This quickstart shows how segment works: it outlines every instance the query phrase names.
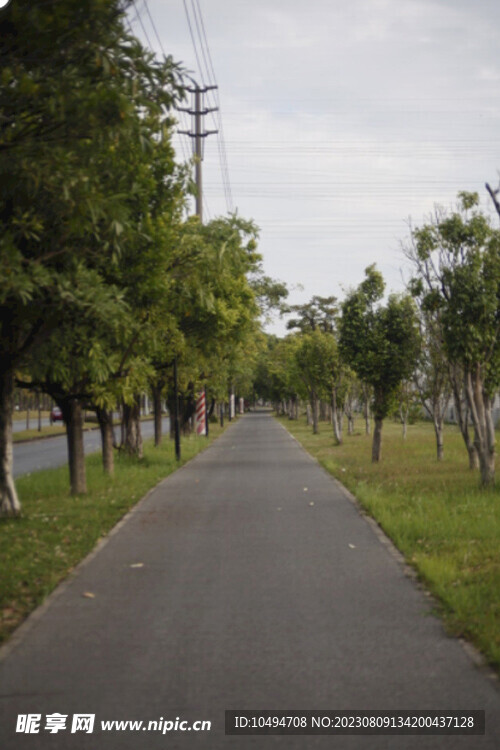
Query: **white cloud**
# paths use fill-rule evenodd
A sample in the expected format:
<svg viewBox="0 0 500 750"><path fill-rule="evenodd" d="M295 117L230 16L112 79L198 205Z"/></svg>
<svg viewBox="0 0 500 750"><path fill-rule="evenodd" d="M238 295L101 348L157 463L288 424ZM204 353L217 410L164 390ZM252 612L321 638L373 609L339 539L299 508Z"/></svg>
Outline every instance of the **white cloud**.
<svg viewBox="0 0 500 750"><path fill-rule="evenodd" d="M241 214L253 218L262 227L261 244L267 271L293 284L304 283L303 300L315 294L341 293L341 287L359 283L366 265L376 260L392 288L401 286L399 241L407 232L405 221L410 214L417 224L436 202L450 204L460 189L483 190L484 181L494 180L500 164L500 109L498 104L500 3L495 0L353 0L305 0L234 2L223 0L200 0L221 95L233 196ZM181 1L148 0L166 50L193 68L196 64ZM205 169L206 196L213 214L225 211L214 138L207 139Z"/></svg>

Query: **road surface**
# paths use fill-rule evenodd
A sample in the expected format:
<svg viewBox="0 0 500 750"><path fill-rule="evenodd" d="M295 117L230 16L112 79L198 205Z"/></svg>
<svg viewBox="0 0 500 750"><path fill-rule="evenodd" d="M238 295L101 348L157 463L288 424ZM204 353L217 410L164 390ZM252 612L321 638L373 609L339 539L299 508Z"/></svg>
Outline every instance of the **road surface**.
<svg viewBox="0 0 500 750"><path fill-rule="evenodd" d="M44 469L54 468L67 464L67 444L65 435L55 437L14 444L14 477ZM84 432L84 445L86 454L101 450L100 431L97 429ZM153 420L141 422L142 435L145 439L154 436L154 424ZM169 429L169 417L163 417L163 430L166 435Z"/></svg>
<svg viewBox="0 0 500 750"><path fill-rule="evenodd" d="M360 513L336 482L320 468L270 415L254 413L239 419L206 451L165 480L129 516L13 640L0 665L0 746L5 750L46 749L138 750L249 748L364 750L497 750L500 746L500 699L497 684L476 666L459 642L446 636L439 620L432 615L432 603L408 576L389 546ZM485 709L486 736L224 736L224 710L318 710L457 710ZM152 728L104 731L101 720L173 721L211 720L211 732L161 732ZM42 723L37 733L15 733L17 715L40 714ZM96 715L92 733L70 730L75 714ZM44 728L47 714L67 716L67 729L53 734Z"/></svg>

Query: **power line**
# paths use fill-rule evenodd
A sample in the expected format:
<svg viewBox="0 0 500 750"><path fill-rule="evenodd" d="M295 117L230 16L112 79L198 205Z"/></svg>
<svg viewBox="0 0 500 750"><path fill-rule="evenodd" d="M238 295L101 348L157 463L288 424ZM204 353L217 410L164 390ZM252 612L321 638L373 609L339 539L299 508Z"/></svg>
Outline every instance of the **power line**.
<svg viewBox="0 0 500 750"><path fill-rule="evenodd" d="M205 47L202 40L200 28L200 24L198 18L197 8L201 17L201 10L198 4L195 5L194 0L191 0L191 5L193 12L194 19L198 37L200 44L201 54L205 65L205 69L208 74L208 81L211 77L215 82L215 75L210 76L210 71L205 51ZM205 83L203 76L203 71L200 71L204 85Z"/></svg>
<svg viewBox="0 0 500 750"><path fill-rule="evenodd" d="M167 57L160 37L157 30L156 25L152 17L148 4L148 0L144 0L144 4L152 27L161 50L165 59Z"/></svg>
<svg viewBox="0 0 500 750"><path fill-rule="evenodd" d="M208 88L208 81L212 81L216 87L216 78L205 29L202 12L198 0L191 0L191 14L189 10L187 2L183 0L184 9L197 64L203 87ZM220 106L220 97L214 93L213 97L215 105L212 109L218 113L217 120L212 112L211 114L218 136L217 142L222 183L228 211L232 212L233 208L232 197L224 138Z"/></svg>
<svg viewBox="0 0 500 750"><path fill-rule="evenodd" d="M136 10L136 18L138 19L149 47L152 51L153 48L145 27L143 23L141 13L140 13L136 3L136 0L132 0L133 5Z"/></svg>
<svg viewBox="0 0 500 750"><path fill-rule="evenodd" d="M142 12L145 9L155 36L164 58L167 57L162 41L148 4L148 0L143 0ZM141 27L145 38L151 50L153 51L153 47L152 43L142 19L141 12L135 0L132 0L136 12L134 18L131 19L132 23L137 20ZM189 162L191 158L187 150L183 138L178 139L181 148L183 161L185 162ZM186 126L186 117L181 113L180 118L184 126ZM128 27L133 35L133 31L129 20L127 19Z"/></svg>
<svg viewBox="0 0 500 750"><path fill-rule="evenodd" d="M219 133L218 142L222 173L229 210L232 211L233 207L231 184L229 178L229 172L227 160L227 156L222 118L222 108L218 89L215 90L218 118L218 125ZM206 48L208 61L207 70L215 82L216 78L214 67L204 23L203 17L199 3L199 0L196 0L196 5L200 22L204 42Z"/></svg>
<svg viewBox="0 0 500 750"><path fill-rule="evenodd" d="M229 211L233 211L232 202L232 198L223 133L220 102L220 98L218 94L218 89L215 89L214 100L215 105L214 109L217 113L217 121L212 113L212 117L215 127L219 132L217 141L222 182L226 201L226 205ZM208 80L216 81L215 71L214 70L203 20L201 9L198 0L191 0L191 4L202 55ZM202 80L204 80L203 71L201 71Z"/></svg>
<svg viewBox="0 0 500 750"><path fill-rule="evenodd" d="M184 9L192 42L198 66L199 71L202 76L202 81L204 84L203 78L202 67L199 59L197 47L194 36L192 28L191 21L187 5L186 0L183 0Z"/></svg>

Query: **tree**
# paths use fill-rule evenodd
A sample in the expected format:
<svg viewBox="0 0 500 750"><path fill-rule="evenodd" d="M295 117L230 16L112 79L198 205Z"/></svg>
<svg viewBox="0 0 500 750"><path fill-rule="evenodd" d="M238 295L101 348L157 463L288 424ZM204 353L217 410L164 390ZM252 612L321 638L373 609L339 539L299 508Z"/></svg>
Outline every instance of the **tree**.
<svg viewBox="0 0 500 750"><path fill-rule="evenodd" d="M382 298L385 285L382 277L373 264L364 271L366 277L359 287L348 295L342 305L342 316L340 322L340 347L343 356L361 380L373 387L373 409L375 420L372 448L372 462L380 461L382 427L384 418L389 414L398 388L403 380L412 374L419 347L419 338L414 305L410 297L391 295L386 305L377 304Z"/></svg>
<svg viewBox="0 0 500 750"><path fill-rule="evenodd" d="M299 343L295 355L298 375L303 384L304 392L311 404L313 424L313 433L317 435L319 418L319 401L322 397L331 398L333 383L333 373L336 367L338 354L335 340L332 334L316 329L308 333L301 334L298 339Z"/></svg>
<svg viewBox="0 0 500 750"><path fill-rule="evenodd" d="M321 330L324 332L334 333L338 314L338 308L336 304L336 300L335 296L323 297L316 295L306 304L283 307L282 314L295 314L298 316L287 321L287 328L290 330L297 328L305 333L310 331Z"/></svg>
<svg viewBox="0 0 500 750"><path fill-rule="evenodd" d="M420 309L420 332L422 344L413 380L421 405L432 421L435 430L437 460L441 461L444 456L443 424L451 396L451 387L449 367L444 349L442 326L440 316Z"/></svg>
<svg viewBox="0 0 500 750"><path fill-rule="evenodd" d="M99 285L104 282L103 269L114 264L121 253L130 216L127 194L121 193L109 178L113 152L124 142L136 141L147 149L148 135L144 133L149 112L167 109L181 92L179 72L171 60L157 62L124 30L123 17L129 0L63 0L57 3L32 3L27 0L16 0L2 14L0 21L0 59L2 70L0 85L0 278L0 513L18 515L20 507L12 479L11 442L12 387L15 371L24 370L32 349L51 335L70 312L75 278L82 280L97 272ZM79 305L84 288L89 294L85 306L95 305L91 284L79 284Z"/></svg>
<svg viewBox="0 0 500 750"><path fill-rule="evenodd" d="M270 402L276 406L284 399L293 403L296 410L298 399L298 392L301 388L301 383L298 375L295 354L299 341L298 336L289 336L280 340L276 336L267 334L265 338L265 346L260 353L256 365L253 385L256 396Z"/></svg>
<svg viewBox="0 0 500 750"><path fill-rule="evenodd" d="M31 376L25 383L27 387L37 386L42 391L49 394L61 409L66 428L71 494L82 494L86 492L86 485L83 434L83 415L85 408L93 408L96 391L105 391L106 384L115 364L114 359L107 353L107 338L128 319L128 311L118 290L104 285L96 272L87 276L84 281L91 287L94 303L90 306L86 303L91 292L83 284L81 279L75 279L71 302L58 328L53 329L47 338L34 344L26 361L26 369ZM18 384L24 383L21 376ZM99 400L102 407L102 396Z"/></svg>
<svg viewBox="0 0 500 750"><path fill-rule="evenodd" d="M422 346L414 377L423 407L433 421L436 438L437 459L442 460L444 454L443 433L443 423L451 394L454 401L456 419L469 457L469 465L472 470L479 467L479 461L477 451L469 432L469 411L464 393L462 368L456 363L451 363L446 348L441 306L435 302L440 298L442 288L438 266L454 265L454 260L447 248L442 247L439 252L439 259L436 266L436 255L423 250L422 245L429 241L427 230L413 230L409 241L403 244L403 252L414 267L414 276L409 280L408 289L418 304ZM444 217L443 210L437 206L429 224L439 224Z"/></svg>
<svg viewBox="0 0 500 750"><path fill-rule="evenodd" d="M442 321L444 342L449 362L461 370L468 408L474 425L474 444L479 458L482 486L487 487L494 483L495 469L495 433L492 415L493 398L500 384L500 344L499 337L500 315L500 231L492 229L489 219L479 211L479 196L475 193L461 192L456 210L449 214L443 211L437 212L431 222L413 231L416 274L412 284L414 295L420 298L423 308L430 311L438 310Z"/></svg>
<svg viewBox="0 0 500 750"><path fill-rule="evenodd" d="M418 397L415 389L415 385L413 379L405 379L401 381L396 393L396 406L395 413L399 419L403 428L402 435L404 440L406 439L408 422L414 417L416 407L418 410Z"/></svg>
<svg viewBox="0 0 500 750"><path fill-rule="evenodd" d="M500 191L500 187L494 190L487 182L485 186L489 194L494 205L496 212L500 218L500 203L498 199L498 195Z"/></svg>
<svg viewBox="0 0 500 750"><path fill-rule="evenodd" d="M253 223L234 215L215 219L202 226L197 218L190 219L183 228L182 241L195 248L196 254L189 268L189 274L178 273L173 280L171 292L171 310L177 324L182 343L182 351L177 352L181 387L181 420L186 427L194 411L196 390L205 385L208 389L212 407L215 398L221 399L234 384L235 379L243 374L245 357L249 360L255 338L259 333L258 321L261 310L258 303L256 287L261 271L261 257L257 251L257 229ZM167 385L167 398L172 412L174 395L171 380ZM260 297L265 298L264 288L260 286ZM269 288L273 286L269 279L264 284Z"/></svg>

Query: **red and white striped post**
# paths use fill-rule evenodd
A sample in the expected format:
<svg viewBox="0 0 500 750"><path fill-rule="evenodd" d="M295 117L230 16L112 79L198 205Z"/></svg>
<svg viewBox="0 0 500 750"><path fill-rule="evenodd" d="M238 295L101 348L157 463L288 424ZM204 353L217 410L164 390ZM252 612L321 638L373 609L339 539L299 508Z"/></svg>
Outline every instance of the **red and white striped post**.
<svg viewBox="0 0 500 750"><path fill-rule="evenodd" d="M202 436L206 435L206 402L205 391L198 393L196 404L196 434Z"/></svg>

